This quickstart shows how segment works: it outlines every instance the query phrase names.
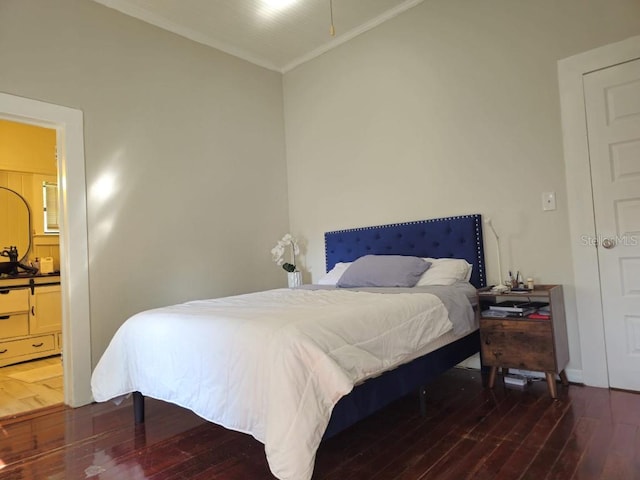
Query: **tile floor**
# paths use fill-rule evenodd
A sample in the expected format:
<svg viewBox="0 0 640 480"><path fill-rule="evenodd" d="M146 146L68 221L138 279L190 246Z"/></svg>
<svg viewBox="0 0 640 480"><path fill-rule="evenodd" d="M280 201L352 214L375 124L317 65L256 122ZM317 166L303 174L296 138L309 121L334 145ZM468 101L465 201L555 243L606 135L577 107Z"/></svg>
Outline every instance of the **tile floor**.
<svg viewBox="0 0 640 480"><path fill-rule="evenodd" d="M0 418L11 416L54 405L63 403L63 377L61 355L21 363L0 368Z"/></svg>

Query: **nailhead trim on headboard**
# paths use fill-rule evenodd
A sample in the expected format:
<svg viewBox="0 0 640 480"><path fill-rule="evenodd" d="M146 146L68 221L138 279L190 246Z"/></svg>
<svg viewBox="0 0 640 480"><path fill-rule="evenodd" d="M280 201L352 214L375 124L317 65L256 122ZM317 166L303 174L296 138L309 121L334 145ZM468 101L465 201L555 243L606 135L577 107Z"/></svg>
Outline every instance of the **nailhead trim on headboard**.
<svg viewBox="0 0 640 480"><path fill-rule="evenodd" d="M476 287L486 286L481 214L455 216L442 218L339 230L325 233L325 249L326 267L328 272L337 262L349 262L367 254L392 254L439 258L463 258L474 265L471 281Z"/></svg>

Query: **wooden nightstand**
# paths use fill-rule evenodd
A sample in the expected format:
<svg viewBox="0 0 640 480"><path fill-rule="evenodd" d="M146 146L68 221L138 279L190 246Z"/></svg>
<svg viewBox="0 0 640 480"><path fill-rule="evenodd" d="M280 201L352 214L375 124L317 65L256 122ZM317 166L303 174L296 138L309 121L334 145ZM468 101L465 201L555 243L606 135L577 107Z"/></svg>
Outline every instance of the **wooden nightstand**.
<svg viewBox="0 0 640 480"><path fill-rule="evenodd" d="M489 382L490 389L494 386L497 369L502 368L504 373L509 368L513 368L545 372L549 392L552 398L557 398L556 379L554 375L558 374L564 386L569 384L564 370L569 360L569 356L563 293L562 285L537 285L534 290L526 292L511 292L500 294L492 293L488 287L478 290L478 298L480 307L478 311L481 341L481 356L483 365L491 367ZM537 319L512 317L498 318L490 318L482 313L493 304L512 300L518 300L536 302L548 302L550 306L550 319Z"/></svg>

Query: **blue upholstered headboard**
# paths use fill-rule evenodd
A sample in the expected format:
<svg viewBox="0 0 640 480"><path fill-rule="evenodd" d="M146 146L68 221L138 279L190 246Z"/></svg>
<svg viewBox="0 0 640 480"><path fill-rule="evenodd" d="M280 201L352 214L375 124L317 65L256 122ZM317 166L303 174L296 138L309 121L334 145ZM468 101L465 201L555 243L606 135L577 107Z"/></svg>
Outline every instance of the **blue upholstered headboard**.
<svg viewBox="0 0 640 480"><path fill-rule="evenodd" d="M463 258L474 266L470 282L478 288L486 286L481 214L442 218L395 224L350 229L325 233L326 268L328 272L337 262L350 262L364 255L371 254L389 254L439 258Z"/></svg>

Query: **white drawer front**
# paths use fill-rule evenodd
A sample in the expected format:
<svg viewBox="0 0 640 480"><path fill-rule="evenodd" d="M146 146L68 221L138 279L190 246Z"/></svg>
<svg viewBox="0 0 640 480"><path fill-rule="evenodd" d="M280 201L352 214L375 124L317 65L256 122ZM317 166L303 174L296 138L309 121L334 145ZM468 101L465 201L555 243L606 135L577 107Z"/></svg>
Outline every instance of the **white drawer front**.
<svg viewBox="0 0 640 480"><path fill-rule="evenodd" d="M28 313L20 313L18 314L0 314L0 340L13 337L25 336L29 334L29 328Z"/></svg>
<svg viewBox="0 0 640 480"><path fill-rule="evenodd" d="M0 314L3 314L15 312L26 312L29 308L29 289L24 289L20 289L4 290L0 289Z"/></svg>
<svg viewBox="0 0 640 480"><path fill-rule="evenodd" d="M51 334L24 339L20 340L0 342L0 365L5 365L14 361L18 360L22 357L29 358L34 358L42 353L50 352L53 354L55 351L55 335Z"/></svg>

